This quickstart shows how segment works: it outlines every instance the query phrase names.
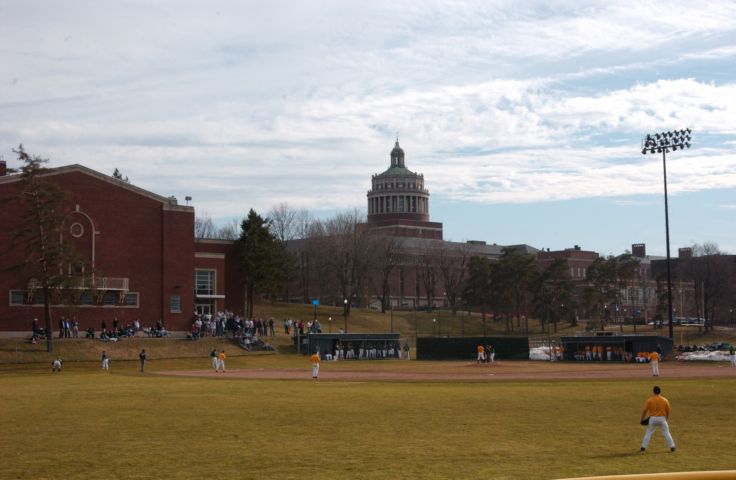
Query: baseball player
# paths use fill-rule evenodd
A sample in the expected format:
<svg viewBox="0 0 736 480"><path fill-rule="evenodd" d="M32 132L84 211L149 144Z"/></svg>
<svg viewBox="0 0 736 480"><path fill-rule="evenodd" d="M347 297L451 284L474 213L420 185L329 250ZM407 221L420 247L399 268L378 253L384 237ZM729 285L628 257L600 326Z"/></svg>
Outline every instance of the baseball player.
<svg viewBox="0 0 736 480"><path fill-rule="evenodd" d="M320 363L320 358L319 354L316 350L310 357L310 361L312 365L312 378L317 380L318 376Z"/></svg>
<svg viewBox="0 0 736 480"><path fill-rule="evenodd" d="M660 395L661 391L660 386L653 386L653 395L648 398L645 403L641 415L641 421L643 422L648 414L650 415L646 432L641 445L640 452L645 452L653 432L658 427L660 428L671 452L675 452L676 449L674 441L669 431L668 422L670 411L670 403L666 398Z"/></svg>

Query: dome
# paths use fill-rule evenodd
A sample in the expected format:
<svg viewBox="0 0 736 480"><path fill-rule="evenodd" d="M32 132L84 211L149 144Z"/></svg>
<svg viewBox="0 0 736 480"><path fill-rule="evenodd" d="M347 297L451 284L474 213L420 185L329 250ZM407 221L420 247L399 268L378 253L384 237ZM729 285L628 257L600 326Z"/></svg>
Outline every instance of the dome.
<svg viewBox="0 0 736 480"><path fill-rule="evenodd" d="M395 143L395 145L391 153L391 167L404 167L404 152L399 145L398 137Z"/></svg>

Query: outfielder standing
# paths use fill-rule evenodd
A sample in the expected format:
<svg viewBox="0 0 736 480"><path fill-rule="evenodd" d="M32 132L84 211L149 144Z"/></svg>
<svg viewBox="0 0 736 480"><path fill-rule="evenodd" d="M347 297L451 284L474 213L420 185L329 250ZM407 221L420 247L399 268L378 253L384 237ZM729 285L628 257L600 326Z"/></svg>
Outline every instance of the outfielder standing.
<svg viewBox="0 0 736 480"><path fill-rule="evenodd" d="M652 375L655 376L659 376L659 369L658 364L659 366L660 354L655 351L650 353L650 363L652 371Z"/></svg>
<svg viewBox="0 0 736 480"><path fill-rule="evenodd" d="M312 378L317 380L318 376L320 363L320 357L319 353L316 351L310 356L310 361L312 365Z"/></svg>
<svg viewBox="0 0 736 480"><path fill-rule="evenodd" d="M101 356L102 364L102 369L106 371L109 371L109 356L106 351L103 351Z"/></svg>
<svg viewBox="0 0 736 480"><path fill-rule="evenodd" d="M641 415L641 421L643 422L649 413L649 419L648 426L641 445L640 451L644 452L647 447L654 430L658 427L660 428L671 452L675 452L676 449L674 441L669 431L668 422L670 411L670 403L666 398L660 395L661 389L657 386L653 386L653 395L648 398L645 403Z"/></svg>
<svg viewBox="0 0 736 480"><path fill-rule="evenodd" d="M225 363L226 355L224 350L222 350L218 356L217 358L218 360L217 365L216 372L220 372L225 373L226 371Z"/></svg>

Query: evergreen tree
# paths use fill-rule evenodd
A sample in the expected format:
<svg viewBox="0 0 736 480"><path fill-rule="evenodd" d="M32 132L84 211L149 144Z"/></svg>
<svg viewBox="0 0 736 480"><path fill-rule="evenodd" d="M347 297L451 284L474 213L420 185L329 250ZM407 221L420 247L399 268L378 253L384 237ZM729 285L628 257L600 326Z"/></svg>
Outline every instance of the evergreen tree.
<svg viewBox="0 0 736 480"><path fill-rule="evenodd" d="M241 225L241 233L237 243L240 254L241 264L241 278L244 286L246 299L245 310L246 318L253 318L253 305L256 296L276 297L283 289L283 284L286 278L286 264L288 257L284 243L277 239L270 231L270 223L251 209Z"/></svg>
<svg viewBox="0 0 736 480"><path fill-rule="evenodd" d="M69 226L70 213L67 193L56 184L49 181L44 176L49 170L43 166L49 160L29 155L21 145L14 152L18 154L18 159L21 163L19 190L14 200L24 220L13 231L13 245L20 245L23 249L23 261L13 268L21 278L28 282L29 294L39 290L43 295L44 317L48 351L53 352L53 326L50 308L50 304L71 304L74 294L79 292L79 288L84 281L84 272L89 273L88 262L76 250L66 234Z"/></svg>

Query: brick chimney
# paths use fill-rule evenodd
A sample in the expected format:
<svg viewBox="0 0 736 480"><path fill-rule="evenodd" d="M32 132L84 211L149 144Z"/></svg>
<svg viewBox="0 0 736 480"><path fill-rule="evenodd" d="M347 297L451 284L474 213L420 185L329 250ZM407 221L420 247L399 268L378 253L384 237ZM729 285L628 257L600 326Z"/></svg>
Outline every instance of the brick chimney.
<svg viewBox="0 0 736 480"><path fill-rule="evenodd" d="M642 258L646 257L646 246L643 242L638 244L632 244L632 254L633 256L638 258Z"/></svg>
<svg viewBox="0 0 736 480"><path fill-rule="evenodd" d="M0 176L6 176L7 174L7 164L5 160L0 160Z"/></svg>

